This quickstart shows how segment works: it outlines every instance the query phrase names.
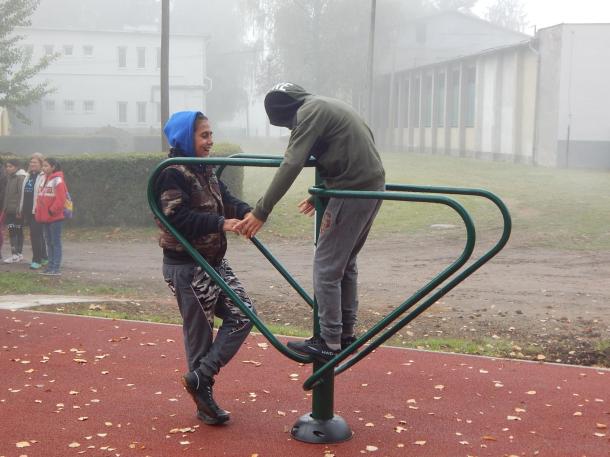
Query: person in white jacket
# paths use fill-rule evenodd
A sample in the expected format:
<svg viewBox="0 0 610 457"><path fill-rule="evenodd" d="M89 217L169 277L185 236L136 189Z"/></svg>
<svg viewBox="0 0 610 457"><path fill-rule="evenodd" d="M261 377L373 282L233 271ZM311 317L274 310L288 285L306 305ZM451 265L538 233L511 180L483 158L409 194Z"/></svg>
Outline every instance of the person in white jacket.
<svg viewBox="0 0 610 457"><path fill-rule="evenodd" d="M36 201L40 190L44 184L45 180L45 176L42 170L42 164L44 160L44 156L40 153L34 153L29 161L28 173L23 182L22 191L22 199L20 205L21 213L23 216L23 224L29 226L30 239L32 250L32 261L30 265L31 269L37 270L48 263L47 252L42 224L36 221L34 216L36 208Z"/></svg>

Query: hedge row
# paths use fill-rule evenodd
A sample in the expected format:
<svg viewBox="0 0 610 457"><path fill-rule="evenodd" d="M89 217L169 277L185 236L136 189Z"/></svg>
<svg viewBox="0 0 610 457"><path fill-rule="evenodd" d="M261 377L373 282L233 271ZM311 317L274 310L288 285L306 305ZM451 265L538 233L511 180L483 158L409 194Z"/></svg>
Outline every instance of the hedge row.
<svg viewBox="0 0 610 457"><path fill-rule="evenodd" d="M83 154L76 156L57 157L62 167L70 193L74 202L74 218L70 221L70 225L79 226L143 226L151 224L152 214L148 204L146 192L149 178L153 170L166 156L160 153L136 153L132 154ZM222 178L234 195L241 196L243 185L243 167L228 167L223 173ZM214 148L214 156L227 156L241 152L239 146L228 144L216 144Z"/></svg>
<svg viewBox="0 0 610 457"><path fill-rule="evenodd" d="M35 152L40 152L46 155L67 155L87 153L96 154L106 152L112 152L119 151L119 142L116 137L108 136L51 135L37 136L30 136L10 135L8 136L0 136L0 151L13 153L19 155L29 155Z"/></svg>

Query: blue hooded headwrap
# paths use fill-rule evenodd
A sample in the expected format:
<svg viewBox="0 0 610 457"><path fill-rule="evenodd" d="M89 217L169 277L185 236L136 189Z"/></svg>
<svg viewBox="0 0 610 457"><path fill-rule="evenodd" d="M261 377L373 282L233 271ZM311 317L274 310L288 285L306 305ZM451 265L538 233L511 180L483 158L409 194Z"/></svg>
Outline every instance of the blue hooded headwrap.
<svg viewBox="0 0 610 457"><path fill-rule="evenodd" d="M196 116L203 113L196 111L181 111L173 114L167 122L163 130L169 144L172 148L188 157L195 157L194 142L194 132Z"/></svg>

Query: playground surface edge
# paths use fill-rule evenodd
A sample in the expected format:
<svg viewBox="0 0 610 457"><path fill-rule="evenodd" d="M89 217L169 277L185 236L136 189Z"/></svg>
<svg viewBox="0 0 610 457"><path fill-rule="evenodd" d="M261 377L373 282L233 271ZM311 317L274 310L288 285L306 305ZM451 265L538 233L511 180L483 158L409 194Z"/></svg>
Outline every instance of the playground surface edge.
<svg viewBox="0 0 610 457"><path fill-rule="evenodd" d="M311 366L294 363L281 355L259 334L252 334L234 359L220 374L214 392L219 404L233 413L229 424L210 428L195 418L193 402L178 381L185 368L180 326L92 318L0 309L0 369L3 375L0 391L0 457L25 456L216 456L301 457L318 456L351 457L356 455L441 457L474 456L610 456L610 370L438 353L382 347L335 380L335 411L352 427L353 439L341 444L316 445L293 440L289 431L297 419L311 410L311 395L300 387L311 373Z"/></svg>

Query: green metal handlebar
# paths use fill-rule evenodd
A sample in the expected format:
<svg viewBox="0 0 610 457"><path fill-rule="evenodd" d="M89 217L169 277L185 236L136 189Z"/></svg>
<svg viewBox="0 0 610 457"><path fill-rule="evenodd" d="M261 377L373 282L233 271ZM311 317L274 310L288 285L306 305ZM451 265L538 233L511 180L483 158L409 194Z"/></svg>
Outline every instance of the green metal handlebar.
<svg viewBox="0 0 610 457"><path fill-rule="evenodd" d="M149 179L147 191L148 203L154 215L163 225L184 247L197 264L203 268L206 272L223 291L241 310L276 349L289 358L301 363L312 363L311 358L291 350L277 339L260 320L255 313L246 306L239 297L228 285L205 259L193 247L185 237L173 227L159 209L154 191L154 186L161 172L166 168L172 165L195 165L199 164L220 165L252 165L262 167L277 167L277 161L270 159L255 159L207 158L203 159L197 158L181 158L166 159L155 168Z"/></svg>
<svg viewBox="0 0 610 457"><path fill-rule="evenodd" d="M485 190L441 187L388 184L385 192L332 190L313 187L308 191L312 194L321 197L378 199L442 204L450 207L457 212L465 224L467 237L466 244L460 256L428 283L367 331L352 344L331 360L319 367L303 384L304 390L310 390L323 381L322 377L332 368L337 375L352 366L382 344L426 309L451 290L499 252L507 242L510 235L511 223L509 212L504 204L497 196ZM280 342L275 337L260 320L242 301L201 255L191 245L168 221L158 207L154 191L154 184L162 170L171 165L187 165L206 164L219 166L216 173L220 176L226 166L279 167L283 159L281 156L239 154L226 158L217 157L199 158L171 158L160 163L153 172L149 180L147 193L149 204L153 213L163 225L185 248L189 254L212 278L227 295L248 317L258 329L277 350L291 359L303 363L312 363L311 358L292 351ZM386 328L412 307L427 296L464 266L473 253L476 237L473 221L462 205L453 199L442 196L428 196L416 195L420 193L477 196L489 199L500 209L504 222L504 229L501 237L494 247L409 313L389 328ZM258 239L252 238L253 243L310 306L314 308L314 301ZM365 348L345 363L340 364L368 341L378 337ZM305 166L315 166L315 160L310 159Z"/></svg>
<svg viewBox="0 0 610 457"><path fill-rule="evenodd" d="M414 303L420 300L463 266L469 259L473 251L476 238L474 224L470 216L462 205L450 198L439 196L423 196L415 194L393 191L378 192L368 191L351 191L327 190L313 187L308 190L313 195L325 197L378 199L400 201L406 201L445 204L457 212L465 224L467 237L466 244L460 256L425 286L372 327L348 347L313 373L303 384L303 389L308 390L314 388L316 384L326 373L355 352L356 349L375 336L401 315Z"/></svg>
<svg viewBox="0 0 610 457"><path fill-rule="evenodd" d="M506 244L510 236L512 224L510 215L506 206L497 196L487 190L441 187L388 184L385 188L389 191L402 191L424 193L438 193L458 195L477 196L489 199L498 207L502 215L504 224L502 235L497 243L487 252L424 302L400 320L369 345L345 363L335 368L335 375L339 374L350 368L369 354L450 291L498 253ZM369 340L378 334L401 314L409 309L447 278L440 279L445 273L441 273L377 324L364 334L332 360L319 369L306 380L303 386L306 390L313 388L325 373L337 365ZM316 192L310 188L311 193Z"/></svg>

